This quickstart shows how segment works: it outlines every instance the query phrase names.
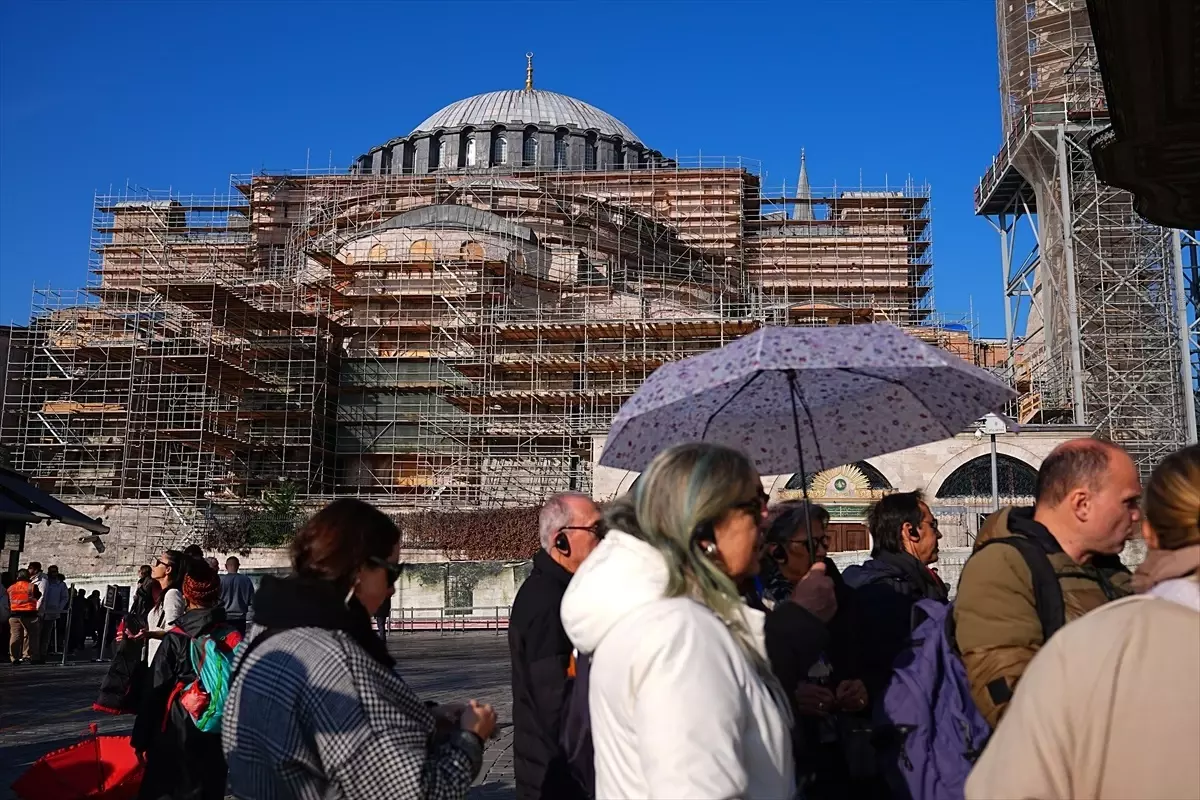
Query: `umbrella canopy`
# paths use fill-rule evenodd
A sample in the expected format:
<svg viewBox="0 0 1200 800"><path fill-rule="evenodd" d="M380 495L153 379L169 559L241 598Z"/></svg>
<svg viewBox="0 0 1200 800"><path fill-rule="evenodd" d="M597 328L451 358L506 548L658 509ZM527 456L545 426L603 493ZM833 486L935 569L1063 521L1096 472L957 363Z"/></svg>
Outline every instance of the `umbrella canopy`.
<svg viewBox="0 0 1200 800"><path fill-rule="evenodd" d="M143 771L131 746L129 736L96 735L96 725L91 725L91 735L78 743L52 752L38 760L11 785L15 795L23 800L75 800L79 798L103 798L107 800L131 800L137 796Z"/></svg>
<svg viewBox="0 0 1200 800"><path fill-rule="evenodd" d="M652 374L616 414L599 464L641 472L663 448L682 442L708 441L738 448L752 458L761 474L813 472L955 436L982 415L999 409L1016 394L995 377L952 354L933 347L886 323L810 329L767 327L717 350L662 366Z"/></svg>

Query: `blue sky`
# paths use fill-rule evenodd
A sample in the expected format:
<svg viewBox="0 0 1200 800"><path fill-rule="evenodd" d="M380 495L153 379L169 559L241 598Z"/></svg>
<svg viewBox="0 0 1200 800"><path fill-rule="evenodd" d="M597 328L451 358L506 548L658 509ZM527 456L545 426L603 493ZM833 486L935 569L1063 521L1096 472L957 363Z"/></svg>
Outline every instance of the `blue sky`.
<svg viewBox="0 0 1200 800"><path fill-rule="evenodd" d="M86 283L93 193L131 185L189 193L225 192L231 173L345 164L376 143L407 132L435 110L463 96L523 85L525 51L535 51L537 86L579 97L621 118L648 144L668 154L738 155L760 160L769 185L795 182L800 148L805 147L813 185L902 183L907 176L933 185L937 306L948 316L974 311L984 335L1003 335L999 243L988 223L972 214L972 191L1000 141L994 6L992 0L868 0L710 3L414 2L43 2L0 2L0 322L27 320L33 284L69 289Z"/></svg>

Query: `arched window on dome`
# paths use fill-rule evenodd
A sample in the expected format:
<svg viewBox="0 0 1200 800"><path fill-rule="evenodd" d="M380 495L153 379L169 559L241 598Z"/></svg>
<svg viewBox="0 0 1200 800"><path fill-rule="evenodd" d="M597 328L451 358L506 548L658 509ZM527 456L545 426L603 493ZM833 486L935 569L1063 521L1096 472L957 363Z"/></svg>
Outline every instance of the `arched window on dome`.
<svg viewBox="0 0 1200 800"><path fill-rule="evenodd" d="M429 259L433 257L434 253L434 249L430 241L423 239L419 239L412 242L409 249L410 256L415 259Z"/></svg>
<svg viewBox="0 0 1200 800"><path fill-rule="evenodd" d="M430 138L430 144L429 155L430 157L429 170L432 171L439 169L445 164L446 152L446 142L440 133Z"/></svg>
<svg viewBox="0 0 1200 800"><path fill-rule="evenodd" d="M382 243L377 243L371 247L368 253L368 260L374 262L384 262L388 260L388 247Z"/></svg>
<svg viewBox="0 0 1200 800"><path fill-rule="evenodd" d="M477 162L476 151L476 136L472 134L467 136L465 144L465 167L475 167Z"/></svg>
<svg viewBox="0 0 1200 800"><path fill-rule="evenodd" d="M565 130L560 130L555 132L554 147L554 167L561 170L566 168L568 163L568 144Z"/></svg>
<svg viewBox="0 0 1200 800"><path fill-rule="evenodd" d="M508 164L508 143L506 130L502 128L497 128L492 134L491 160L492 166L502 166Z"/></svg>
<svg viewBox="0 0 1200 800"><path fill-rule="evenodd" d="M625 158L624 151L624 142L618 138L613 144L613 162L612 169L617 170L624 169Z"/></svg>
<svg viewBox="0 0 1200 800"><path fill-rule="evenodd" d="M596 133L588 133L585 140L584 159L584 168L587 170L594 170L597 168L598 154L598 141Z"/></svg>
<svg viewBox="0 0 1200 800"><path fill-rule="evenodd" d="M976 457L962 465L944 480L935 496L940 499L991 498L991 459L990 454ZM997 454L998 489L1001 499L1032 499L1037 481L1037 471L1030 465L1016 458L1003 454Z"/></svg>
<svg viewBox="0 0 1200 800"><path fill-rule="evenodd" d="M522 160L525 167L536 167L538 163L539 148L538 133L537 128L531 127L524 130Z"/></svg>

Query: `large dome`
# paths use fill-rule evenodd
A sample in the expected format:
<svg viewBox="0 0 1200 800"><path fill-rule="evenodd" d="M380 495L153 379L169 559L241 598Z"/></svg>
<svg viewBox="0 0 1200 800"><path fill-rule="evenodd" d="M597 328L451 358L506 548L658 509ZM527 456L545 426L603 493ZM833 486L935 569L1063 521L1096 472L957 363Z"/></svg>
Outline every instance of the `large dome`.
<svg viewBox="0 0 1200 800"><path fill-rule="evenodd" d="M621 138L627 142L642 143L634 132L613 116L581 100L554 92L529 88L524 90L502 90L469 97L450 104L428 118L414 129L413 133L458 129L467 126L489 128L497 124L516 129L529 124L545 126L566 126L585 130L593 129L602 134Z"/></svg>

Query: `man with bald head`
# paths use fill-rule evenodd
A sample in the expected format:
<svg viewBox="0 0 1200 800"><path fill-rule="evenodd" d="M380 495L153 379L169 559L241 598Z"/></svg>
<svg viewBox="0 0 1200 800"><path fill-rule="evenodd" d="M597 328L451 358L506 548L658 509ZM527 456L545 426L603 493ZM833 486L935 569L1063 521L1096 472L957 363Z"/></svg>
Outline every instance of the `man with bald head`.
<svg viewBox="0 0 1200 800"><path fill-rule="evenodd" d="M1050 635L1065 624L1110 601L1131 594L1130 574L1117 557L1140 523L1141 486L1134 463L1126 452L1114 444L1095 439L1081 439L1061 444L1044 460L1038 473L1034 508L1006 508L990 516L985 522L960 579L955 606L956 636L977 706L994 728L998 723L1028 663Z"/></svg>
<svg viewBox="0 0 1200 800"><path fill-rule="evenodd" d="M584 800L588 795L573 775L560 744L561 719L569 685L568 679L573 648L560 620L562 598L574 573L603 537L602 516L596 504L583 493L563 493L552 496L541 509L539 520L539 550L534 557L532 571L515 596L509 621L509 642L511 659L514 736L514 775L518 800L552 799L557 800Z"/></svg>

